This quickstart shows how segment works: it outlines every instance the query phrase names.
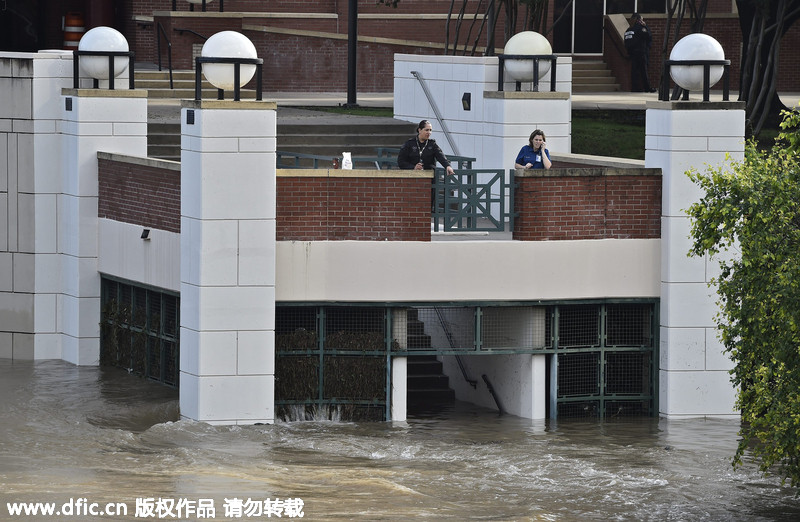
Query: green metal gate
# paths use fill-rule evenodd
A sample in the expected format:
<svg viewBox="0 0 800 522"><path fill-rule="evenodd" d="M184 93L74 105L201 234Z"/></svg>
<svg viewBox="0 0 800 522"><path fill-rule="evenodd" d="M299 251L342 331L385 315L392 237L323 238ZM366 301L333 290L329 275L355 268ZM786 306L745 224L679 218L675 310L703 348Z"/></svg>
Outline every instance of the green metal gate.
<svg viewBox="0 0 800 522"><path fill-rule="evenodd" d="M447 175L445 169L437 168L434 175L433 198L433 209L434 231L498 231L513 230L514 212L512 183L513 171L507 172L501 169L459 169L452 175Z"/></svg>
<svg viewBox="0 0 800 522"><path fill-rule="evenodd" d="M390 309L378 306L312 306L290 307L276 307L276 364L275 395L276 417L285 420L323 420L344 419L356 421L380 421L390 418L390 356L393 343L389 335Z"/></svg>
<svg viewBox="0 0 800 522"><path fill-rule="evenodd" d="M657 350L658 336L657 307L655 303L607 303L555 307L553 315L555 362L550 372L555 375L555 395L550 397L558 418L580 417L605 419L630 416L653 416L658 411L657 396L657 377L658 371Z"/></svg>

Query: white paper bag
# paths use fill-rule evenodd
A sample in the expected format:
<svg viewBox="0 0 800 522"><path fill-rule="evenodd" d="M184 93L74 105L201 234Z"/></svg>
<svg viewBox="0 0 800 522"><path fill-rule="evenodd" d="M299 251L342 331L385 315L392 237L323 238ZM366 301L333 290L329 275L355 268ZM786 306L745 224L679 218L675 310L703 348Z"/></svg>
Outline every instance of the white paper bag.
<svg viewBox="0 0 800 522"><path fill-rule="evenodd" d="M343 152L342 170L343 169L351 169L353 168L352 164L351 153L349 152Z"/></svg>

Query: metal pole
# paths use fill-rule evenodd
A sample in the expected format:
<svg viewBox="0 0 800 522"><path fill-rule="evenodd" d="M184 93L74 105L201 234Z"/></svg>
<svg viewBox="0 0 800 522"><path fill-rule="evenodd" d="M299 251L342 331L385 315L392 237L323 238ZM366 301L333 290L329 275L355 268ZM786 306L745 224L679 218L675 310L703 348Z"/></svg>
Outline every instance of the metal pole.
<svg viewBox="0 0 800 522"><path fill-rule="evenodd" d="M493 56L495 53L495 4L494 0L490 0L487 6L487 42L485 56Z"/></svg>
<svg viewBox="0 0 800 522"><path fill-rule="evenodd" d="M356 93L356 76L357 34L358 0L349 0L348 17L348 73L347 106L357 106Z"/></svg>

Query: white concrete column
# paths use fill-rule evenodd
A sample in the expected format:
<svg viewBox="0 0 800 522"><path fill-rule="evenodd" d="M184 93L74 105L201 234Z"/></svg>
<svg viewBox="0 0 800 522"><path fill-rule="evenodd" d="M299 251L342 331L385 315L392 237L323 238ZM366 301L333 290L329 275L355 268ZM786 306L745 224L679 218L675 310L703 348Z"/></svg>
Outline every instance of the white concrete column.
<svg viewBox="0 0 800 522"><path fill-rule="evenodd" d="M545 134L548 149L552 153L571 153L571 95L566 92L488 91L484 93L484 145L480 161L483 168L498 168L513 169L515 159L521 148L529 143L530 134L537 129L541 129Z"/></svg>
<svg viewBox="0 0 800 522"><path fill-rule="evenodd" d="M61 188L62 141L60 133L63 105L61 89L72 85L72 55L65 52L54 51L35 53L7 53L0 62L0 90L4 95L4 103L0 105L0 275L0 357L19 359L61 359L61 341L57 326L57 302L61 287L57 238L57 201Z"/></svg>
<svg viewBox="0 0 800 522"><path fill-rule="evenodd" d="M260 101L202 101L184 100L181 115L182 134L181 171L181 294L180 407L182 416L215 424L274 423L275 313L275 187L276 103Z"/></svg>
<svg viewBox="0 0 800 522"><path fill-rule="evenodd" d="M710 102L676 101L672 102L648 102L646 119L646 146L645 167L661 168L663 176L662 209L662 261L659 396L660 414L670 417L708 416L737 416L734 409L735 391L728 372L732 365L716 335L714 316L717 311L715 292L707 283L717 270L717 264L712 260L687 256L691 246L690 222L685 210L702 196L702 192L685 174L691 167L700 170L724 164L727 153L735 160L743 160L745 108L741 102Z"/></svg>
<svg viewBox="0 0 800 522"><path fill-rule="evenodd" d="M407 376L407 357L391 357L391 376L392 380L391 387L391 399L390 412L392 421L405 421L407 418L407 391L408 387ZM407 309L403 308L397 308L392 310L392 339L397 342L397 345L400 350L406 350L408 345L407 340Z"/></svg>
<svg viewBox="0 0 800 522"><path fill-rule="evenodd" d="M147 91L140 90L64 89L61 103L63 115L61 125L63 144L61 192L57 198L58 218L57 230L60 270L62 287L57 302L57 324L61 337L63 359L78 365L97 365L99 360L100 278L97 267L98 251L98 164L97 155L99 151L143 156L147 155Z"/></svg>

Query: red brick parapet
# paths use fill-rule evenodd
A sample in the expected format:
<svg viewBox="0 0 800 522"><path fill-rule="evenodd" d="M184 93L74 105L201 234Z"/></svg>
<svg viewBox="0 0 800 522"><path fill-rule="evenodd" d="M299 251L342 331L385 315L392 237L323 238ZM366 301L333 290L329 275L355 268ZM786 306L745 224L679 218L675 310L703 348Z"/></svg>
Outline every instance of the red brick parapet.
<svg viewBox="0 0 800 522"><path fill-rule="evenodd" d="M180 200L181 180L180 163L171 161L98 152L98 217L178 233L180 232Z"/></svg>
<svg viewBox="0 0 800 522"><path fill-rule="evenodd" d="M547 170L517 170L515 178L518 188L515 193L514 205L517 215L514 226L513 239L526 241L641 238L660 238L660 229L662 178L660 169L634 168L630 169L604 168L553 169Z"/></svg>
<svg viewBox="0 0 800 522"><path fill-rule="evenodd" d="M278 169L276 181L277 240L282 241L318 241L341 240L379 241L431 241L431 185L432 171L315 169ZM513 239L526 241L622 238L660 238L661 192L661 169L627 168L554 168L549 170L516 170L515 219ZM180 163L100 152L98 156L99 178L98 217L179 233L180 229Z"/></svg>
<svg viewBox="0 0 800 522"><path fill-rule="evenodd" d="M431 241L431 193L432 171L393 170L295 169L279 169L277 173L277 241L357 240L368 241Z"/></svg>

